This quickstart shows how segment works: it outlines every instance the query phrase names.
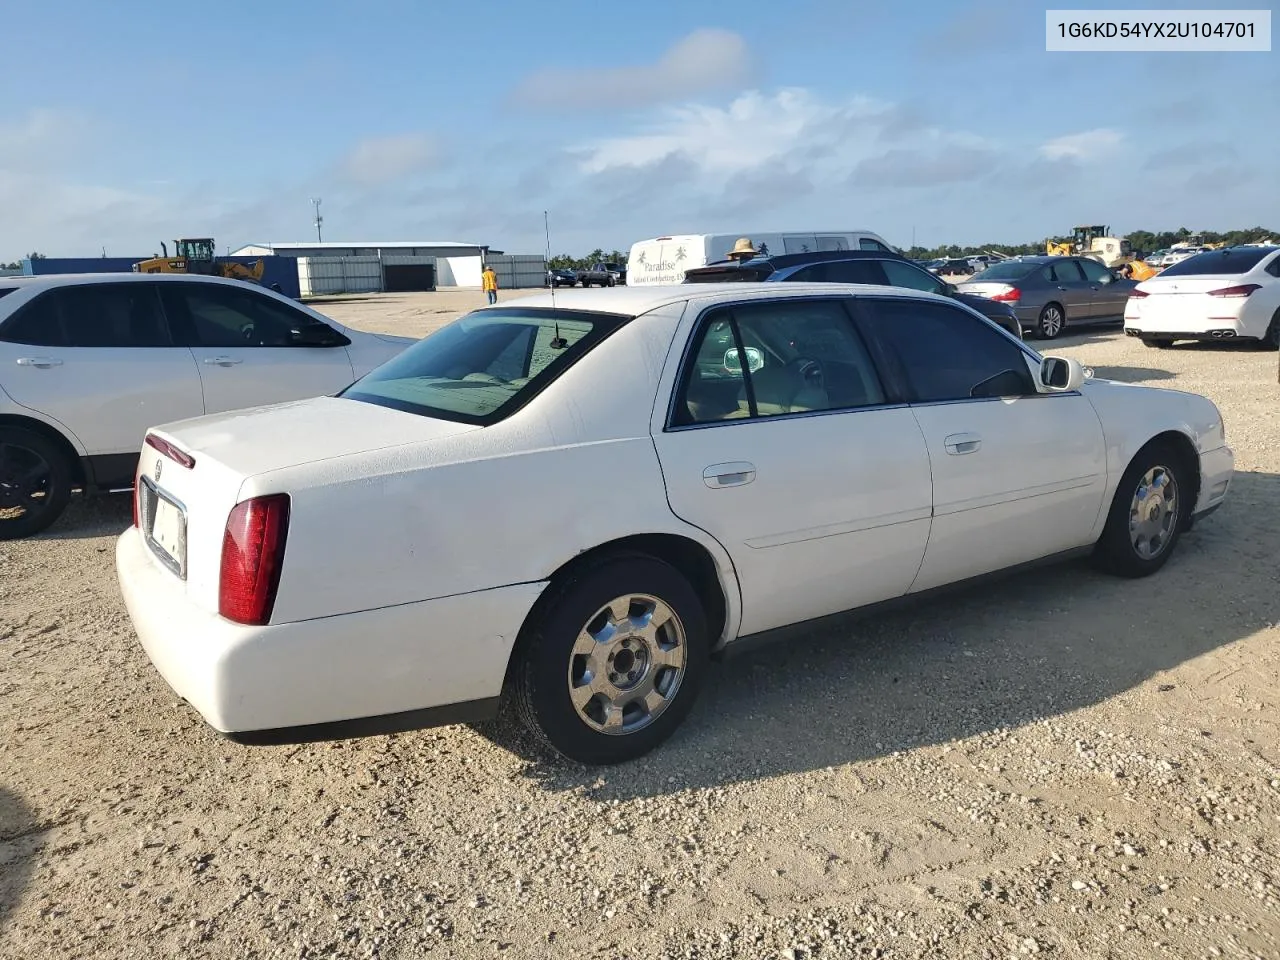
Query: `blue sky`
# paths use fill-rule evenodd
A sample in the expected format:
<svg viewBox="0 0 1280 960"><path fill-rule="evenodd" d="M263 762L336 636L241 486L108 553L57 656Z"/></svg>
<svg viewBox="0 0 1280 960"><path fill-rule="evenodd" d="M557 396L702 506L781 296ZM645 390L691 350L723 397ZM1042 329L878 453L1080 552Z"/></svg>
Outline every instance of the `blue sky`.
<svg viewBox="0 0 1280 960"><path fill-rule="evenodd" d="M37 249L52 255L145 255L173 236L214 235L221 246L312 238L310 196L322 196L326 240L457 239L523 252L543 251L542 211L550 211L554 251L584 252L666 233L867 227L900 244L1021 242L1094 221L1119 229L1280 227L1275 158L1280 147L1280 54L1052 54L1044 52L1044 5L1017 0L735 2L432 4L394 0L367 5L286 0L246 7L55 0L5 6L4 111L0 116L0 261ZM1231 9L1249 3L1122 3L1123 8ZM1097 9L1098 1L1054 6Z"/></svg>

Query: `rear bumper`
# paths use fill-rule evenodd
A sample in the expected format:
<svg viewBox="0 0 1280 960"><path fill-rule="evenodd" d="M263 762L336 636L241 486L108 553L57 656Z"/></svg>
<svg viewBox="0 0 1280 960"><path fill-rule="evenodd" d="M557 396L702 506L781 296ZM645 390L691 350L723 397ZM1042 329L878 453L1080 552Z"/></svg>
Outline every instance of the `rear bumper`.
<svg viewBox="0 0 1280 960"><path fill-rule="evenodd" d="M191 704L213 729L247 743L304 742L473 720L493 714L517 633L546 583L524 584L381 609L263 627L238 626L191 603L178 581L152 557L138 530L132 527L119 538L116 549L117 574L124 600L144 650L173 692Z"/></svg>
<svg viewBox="0 0 1280 960"><path fill-rule="evenodd" d="M1246 335L1240 332L1238 325L1227 321L1212 321L1212 326L1202 330L1194 331L1172 330L1135 326L1131 320L1126 319L1124 329L1125 335L1151 340L1165 340L1214 341L1233 340Z"/></svg>
<svg viewBox="0 0 1280 960"><path fill-rule="evenodd" d="M1199 494L1193 513L1193 518L1197 520L1205 517L1220 507L1225 500L1234 472L1234 456L1232 450L1225 445L1215 450L1200 453L1201 481Z"/></svg>

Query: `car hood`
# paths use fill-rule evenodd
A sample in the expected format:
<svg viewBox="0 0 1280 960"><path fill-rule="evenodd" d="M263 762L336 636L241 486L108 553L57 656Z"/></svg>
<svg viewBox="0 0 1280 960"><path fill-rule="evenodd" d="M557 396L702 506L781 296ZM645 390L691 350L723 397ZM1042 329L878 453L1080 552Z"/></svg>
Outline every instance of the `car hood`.
<svg viewBox="0 0 1280 960"><path fill-rule="evenodd" d="M169 423L153 429L199 459L202 453L246 477L283 468L408 444L437 440L482 428L404 412L367 402L335 397L322 397L245 409Z"/></svg>

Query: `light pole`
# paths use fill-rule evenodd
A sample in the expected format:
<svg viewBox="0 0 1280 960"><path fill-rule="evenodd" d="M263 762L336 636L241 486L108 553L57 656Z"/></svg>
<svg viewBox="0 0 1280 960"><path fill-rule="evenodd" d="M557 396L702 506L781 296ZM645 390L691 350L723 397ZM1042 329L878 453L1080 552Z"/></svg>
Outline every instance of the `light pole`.
<svg viewBox="0 0 1280 960"><path fill-rule="evenodd" d="M314 208L314 223L317 233L317 243L322 242L321 233L321 227L323 219L320 213L321 198L311 198L311 202Z"/></svg>

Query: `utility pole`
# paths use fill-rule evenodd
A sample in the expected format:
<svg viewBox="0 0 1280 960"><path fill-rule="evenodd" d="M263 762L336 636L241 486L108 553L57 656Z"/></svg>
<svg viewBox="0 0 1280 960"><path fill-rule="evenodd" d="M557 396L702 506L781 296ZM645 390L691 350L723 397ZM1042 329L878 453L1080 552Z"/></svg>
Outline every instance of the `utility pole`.
<svg viewBox="0 0 1280 960"><path fill-rule="evenodd" d="M314 223L317 233L317 243L322 242L321 231L321 227L323 219L320 213L321 198L311 198L311 202L314 208Z"/></svg>

